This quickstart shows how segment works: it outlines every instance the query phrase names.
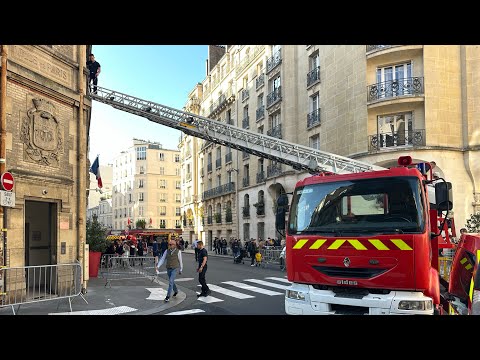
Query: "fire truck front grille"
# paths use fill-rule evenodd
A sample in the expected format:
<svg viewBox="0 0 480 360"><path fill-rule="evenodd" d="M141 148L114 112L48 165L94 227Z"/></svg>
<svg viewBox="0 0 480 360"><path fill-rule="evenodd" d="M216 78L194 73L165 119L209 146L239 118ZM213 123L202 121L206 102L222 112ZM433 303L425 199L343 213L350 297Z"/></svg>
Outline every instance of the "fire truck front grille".
<svg viewBox="0 0 480 360"><path fill-rule="evenodd" d="M388 269L370 268L345 268L322 266L313 266L314 269L330 277L358 278L371 278L380 274L386 271Z"/></svg>

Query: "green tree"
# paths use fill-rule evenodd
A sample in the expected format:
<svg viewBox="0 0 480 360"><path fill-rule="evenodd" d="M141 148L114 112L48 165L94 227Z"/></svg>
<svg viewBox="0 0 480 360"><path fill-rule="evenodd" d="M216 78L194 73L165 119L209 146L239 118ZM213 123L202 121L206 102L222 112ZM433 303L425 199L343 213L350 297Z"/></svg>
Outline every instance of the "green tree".
<svg viewBox="0 0 480 360"><path fill-rule="evenodd" d="M144 219L140 219L136 221L136 228L139 229L145 229L146 227L146 220Z"/></svg>
<svg viewBox="0 0 480 360"><path fill-rule="evenodd" d="M471 214L470 218L467 220L466 227L470 233L479 233L480 231L480 212L475 213L477 214Z"/></svg>
<svg viewBox="0 0 480 360"><path fill-rule="evenodd" d="M104 252L107 248L109 243L106 239L107 232L108 230L100 223L98 221L96 216L93 216L93 220L87 220L86 227L86 242L89 246L89 251L100 252Z"/></svg>

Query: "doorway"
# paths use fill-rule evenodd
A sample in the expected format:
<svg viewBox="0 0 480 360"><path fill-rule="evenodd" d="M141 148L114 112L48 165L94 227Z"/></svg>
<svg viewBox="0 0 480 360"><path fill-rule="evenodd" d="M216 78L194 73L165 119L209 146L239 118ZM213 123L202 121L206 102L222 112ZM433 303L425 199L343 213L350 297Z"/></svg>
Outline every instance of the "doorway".
<svg viewBox="0 0 480 360"><path fill-rule="evenodd" d="M52 203L26 200L25 203L25 266L57 265L57 203ZM35 272L35 276L28 276L29 287L36 286L45 286L50 289L51 279L55 279L54 270L49 268L43 275L38 271Z"/></svg>

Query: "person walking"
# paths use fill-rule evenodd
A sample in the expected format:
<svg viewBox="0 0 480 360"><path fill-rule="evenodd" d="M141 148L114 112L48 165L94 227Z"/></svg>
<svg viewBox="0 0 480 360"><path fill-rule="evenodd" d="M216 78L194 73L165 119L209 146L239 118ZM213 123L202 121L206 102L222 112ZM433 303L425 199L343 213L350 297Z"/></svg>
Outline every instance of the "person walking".
<svg viewBox="0 0 480 360"><path fill-rule="evenodd" d="M194 248L195 256L195 261L198 261L198 251L199 253L198 246L198 241L199 240L195 239L192 244L193 248Z"/></svg>
<svg viewBox="0 0 480 360"><path fill-rule="evenodd" d="M207 265L208 255L207 250L204 248L203 241L197 241L198 255L198 262L199 266L197 270L199 274L199 281L201 285L201 293L197 295L197 297L204 296L204 297L209 296L211 292L209 288L206 283L206 279L205 277L207 269Z"/></svg>
<svg viewBox="0 0 480 360"><path fill-rule="evenodd" d="M181 275L183 268L182 255L181 250L178 249L175 240L171 239L168 243L169 247L163 254L158 263L156 269L156 273L159 274L159 269L164 262L166 261L167 274L169 282L169 284L166 297L165 296L164 302L168 302L170 299L170 295L173 290L173 298L178 294L178 290L175 281L177 269L179 268L179 275Z"/></svg>
<svg viewBox="0 0 480 360"><path fill-rule="evenodd" d="M95 60L94 54L89 54L89 59L86 63L86 65L89 70L89 87L92 87L91 86L92 81L94 86L93 90L93 93L97 94L98 75L99 75L101 71L101 67L99 63Z"/></svg>

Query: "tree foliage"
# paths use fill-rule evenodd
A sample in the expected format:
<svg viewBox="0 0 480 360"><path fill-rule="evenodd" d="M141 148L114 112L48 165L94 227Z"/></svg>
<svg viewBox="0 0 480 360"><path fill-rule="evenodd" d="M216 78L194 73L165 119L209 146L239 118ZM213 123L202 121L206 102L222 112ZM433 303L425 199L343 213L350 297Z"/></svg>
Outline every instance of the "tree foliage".
<svg viewBox="0 0 480 360"><path fill-rule="evenodd" d="M144 219L140 219L136 221L136 228L139 229L145 229L146 227L146 220Z"/></svg>
<svg viewBox="0 0 480 360"><path fill-rule="evenodd" d="M466 227L470 233L480 233L480 212L475 213L477 214L471 214L470 218L467 220Z"/></svg>
<svg viewBox="0 0 480 360"><path fill-rule="evenodd" d="M107 230L101 223L99 223L95 215L92 220L87 220L86 227L86 242L89 246L89 251L100 252L105 252L108 246L108 241L106 240Z"/></svg>

